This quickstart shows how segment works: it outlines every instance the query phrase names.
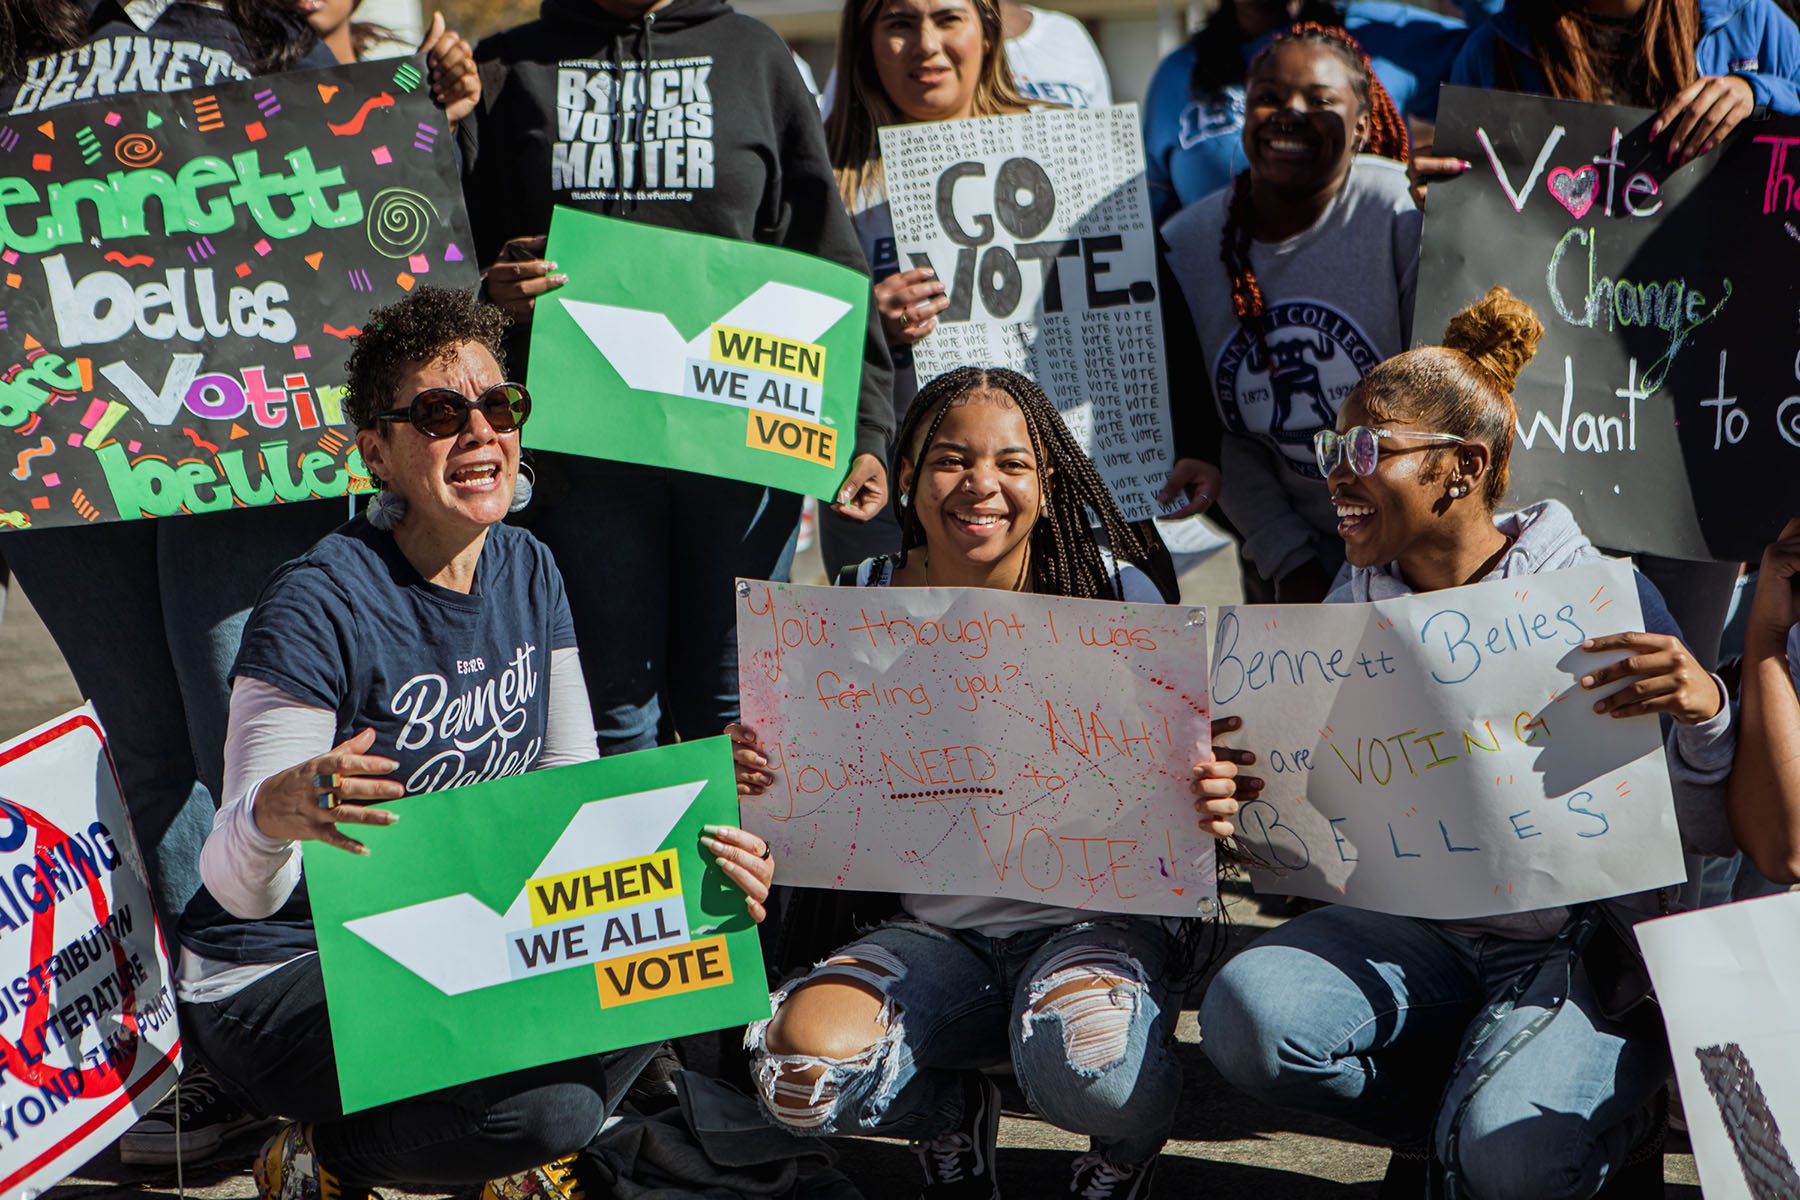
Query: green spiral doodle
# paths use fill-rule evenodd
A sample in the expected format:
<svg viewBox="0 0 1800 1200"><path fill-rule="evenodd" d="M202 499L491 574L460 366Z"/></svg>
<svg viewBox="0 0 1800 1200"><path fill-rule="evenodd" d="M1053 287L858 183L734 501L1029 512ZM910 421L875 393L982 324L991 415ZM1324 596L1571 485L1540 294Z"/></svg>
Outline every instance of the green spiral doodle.
<svg viewBox="0 0 1800 1200"><path fill-rule="evenodd" d="M409 189L395 187L384 189L376 194L368 204L366 226L368 239L373 249L389 258L402 259L416 253L425 242L438 220L438 214L428 197Z"/></svg>

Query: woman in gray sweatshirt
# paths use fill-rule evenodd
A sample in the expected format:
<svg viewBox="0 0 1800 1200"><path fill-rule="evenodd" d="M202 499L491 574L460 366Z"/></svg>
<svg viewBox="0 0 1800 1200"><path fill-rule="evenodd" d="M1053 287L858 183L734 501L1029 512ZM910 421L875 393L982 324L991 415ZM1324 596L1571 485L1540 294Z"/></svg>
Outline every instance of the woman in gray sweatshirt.
<svg viewBox="0 0 1800 1200"><path fill-rule="evenodd" d="M1490 1200L1543 1200L1648 1194L1661 1180L1659 1095L1669 1070L1666 1046L1651 1007L1629 923L1674 907L1679 889L1665 888L1599 903L1448 923L1333 905L1310 911L1269 934L1227 965L1208 990L1200 1013L1206 1051L1227 1080L1264 1100L1347 1120L1396 1146L1392 1194L1425 1194L1426 1174L1440 1170L1460 1195ZM1320 456L1351 570L1327 602L1369 601L1573 567L1603 558L1555 500L1500 514L1515 416L1510 390L1543 331L1531 309L1498 288L1452 320L1442 346L1415 349L1375 367L1347 399ZM1722 683L1695 662L1654 588L1640 575L1636 578L1646 631L1588 640L1584 650L1625 651L1627 658L1581 676L1581 686L1601 694L1595 709L1621 717L1652 713L1663 716L1678 826L1686 849L1703 855L1733 852L1722 792L1733 754L1731 714Z"/></svg>

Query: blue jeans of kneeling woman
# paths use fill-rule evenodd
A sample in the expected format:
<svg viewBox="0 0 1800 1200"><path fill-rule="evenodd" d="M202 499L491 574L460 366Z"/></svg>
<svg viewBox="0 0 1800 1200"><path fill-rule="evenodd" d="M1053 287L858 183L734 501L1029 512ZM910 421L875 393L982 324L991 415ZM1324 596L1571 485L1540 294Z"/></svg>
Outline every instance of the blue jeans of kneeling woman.
<svg viewBox="0 0 1800 1200"><path fill-rule="evenodd" d="M1649 1130L1648 1104L1667 1077L1669 1061L1661 1038L1636 1035L1604 1015L1584 968L1564 954L1545 963L1513 1009L1452 1074L1487 1006L1544 957L1547 943L1453 933L1436 922L1329 906L1306 913L1258 940L1226 966L1209 987L1200 1010L1203 1049L1228 1081L1264 1102L1336 1118L1401 1147L1429 1144L1457 1175L1462 1193L1483 1200L1556 1200L1592 1197L1621 1166L1629 1148ZM1551 1020L1479 1088L1463 1113L1453 1155L1449 1146L1452 1117L1497 1052L1560 997L1564 1001Z"/></svg>
<svg viewBox="0 0 1800 1200"><path fill-rule="evenodd" d="M1173 1124L1183 1073L1170 1048L1183 994L1168 986L1174 941L1159 920L1118 917L991 938L972 931L943 929L910 919L886 923L842 949L773 996L776 1009L797 986L813 981L861 982L882 994L885 1036L862 1054L843 1060L770 1053L766 1044L768 1021L751 1026L747 1038L764 1107L777 1122L800 1133L871 1134L926 1140L957 1130L963 1119L963 1072L1010 1061L1033 1111L1053 1125L1091 1137L1110 1161L1127 1166L1155 1157ZM1108 992L1053 995L1098 973L1126 981ZM818 1084L798 1089L781 1078L786 1067L824 1067Z"/></svg>

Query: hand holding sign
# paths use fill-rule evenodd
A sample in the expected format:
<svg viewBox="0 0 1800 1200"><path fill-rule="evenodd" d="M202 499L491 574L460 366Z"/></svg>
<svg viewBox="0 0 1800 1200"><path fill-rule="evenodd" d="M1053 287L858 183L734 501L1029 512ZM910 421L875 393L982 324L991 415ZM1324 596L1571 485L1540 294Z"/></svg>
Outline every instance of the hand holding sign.
<svg viewBox="0 0 1800 1200"><path fill-rule="evenodd" d="M558 263L541 258L546 248L547 234L534 237L509 239L504 245L496 262L489 268L484 277L487 298L517 322L525 323L531 320L535 298L567 284L568 276L558 273Z"/></svg>
<svg viewBox="0 0 1800 1200"><path fill-rule="evenodd" d="M1664 129L1670 130L1666 159L1671 162L1686 162L1710 151L1734 130L1755 108L1754 92L1748 80L1736 75L1702 77L1681 91L1658 115L1651 127L1651 138L1659 136Z"/></svg>
<svg viewBox="0 0 1800 1200"><path fill-rule="evenodd" d="M344 822L367 825L392 825L399 820L398 813L340 802L347 800L395 800L405 796L405 788L397 781L372 777L388 775L399 766L394 760L366 754L375 739L375 730L367 728L325 753L269 778L260 785L252 808L255 825L268 837L292 841L318 840L355 854L368 855L368 847L338 831L337 825ZM317 777L332 777L333 804L322 805Z"/></svg>
<svg viewBox="0 0 1800 1200"><path fill-rule="evenodd" d="M1726 700L1713 676L1702 667L1679 638L1642 632L1631 632L1590 639L1581 644L1585 652L1602 653L1624 650L1631 656L1582 676L1581 687L1592 690L1636 676L1635 681L1595 702L1594 712L1622 717L1664 713L1689 726L1705 721L1716 715Z"/></svg>
<svg viewBox="0 0 1800 1200"><path fill-rule="evenodd" d="M446 118L453 126L472 112L481 95L481 85L472 49L461 35L447 29L442 12L432 14L431 22L416 52L427 55L433 98L444 109Z"/></svg>

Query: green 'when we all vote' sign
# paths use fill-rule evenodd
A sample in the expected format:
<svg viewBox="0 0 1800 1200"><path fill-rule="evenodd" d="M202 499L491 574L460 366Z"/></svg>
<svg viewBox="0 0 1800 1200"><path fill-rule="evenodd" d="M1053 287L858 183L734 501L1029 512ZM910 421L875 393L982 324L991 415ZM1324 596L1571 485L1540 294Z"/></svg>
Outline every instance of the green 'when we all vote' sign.
<svg viewBox="0 0 1800 1200"><path fill-rule="evenodd" d="M552 217L546 257L557 262L569 283L537 301L532 326L529 383L538 402L523 437L530 448L676 468L834 499L853 456L869 292L868 276L840 265L786 249L659 228L558 207Z"/></svg>
<svg viewBox="0 0 1800 1200"><path fill-rule="evenodd" d="M769 1016L768 990L757 934L741 893L698 843L705 824L737 824L738 809L729 742L717 737L395 801L402 820L390 827L358 827L371 852L366 858L309 842L303 855L321 956L344 1110L348 1112L523 1068L740 1024Z"/></svg>

